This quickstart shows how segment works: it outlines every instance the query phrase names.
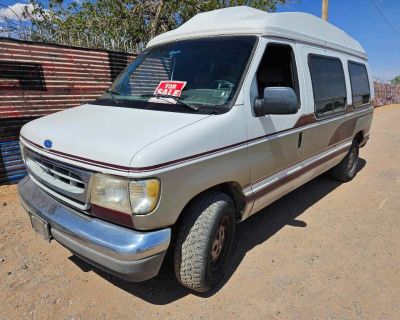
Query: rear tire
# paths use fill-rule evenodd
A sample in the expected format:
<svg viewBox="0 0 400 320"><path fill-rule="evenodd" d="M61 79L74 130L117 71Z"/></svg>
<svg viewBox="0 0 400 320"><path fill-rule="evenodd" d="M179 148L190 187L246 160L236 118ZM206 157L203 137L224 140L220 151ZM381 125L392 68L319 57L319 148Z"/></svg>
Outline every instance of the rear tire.
<svg viewBox="0 0 400 320"><path fill-rule="evenodd" d="M184 286L198 292L205 292L209 290L221 280L225 273L234 241L236 222L235 208L232 199L227 195L222 192L209 192L205 193L194 199L185 211L178 232L174 255L174 267L176 276L179 282Z"/></svg>
<svg viewBox="0 0 400 320"><path fill-rule="evenodd" d="M359 143L354 139L352 145L348 153L344 159L337 165L331 169L331 176L336 180L343 182L347 182L351 180L356 176L359 158Z"/></svg>

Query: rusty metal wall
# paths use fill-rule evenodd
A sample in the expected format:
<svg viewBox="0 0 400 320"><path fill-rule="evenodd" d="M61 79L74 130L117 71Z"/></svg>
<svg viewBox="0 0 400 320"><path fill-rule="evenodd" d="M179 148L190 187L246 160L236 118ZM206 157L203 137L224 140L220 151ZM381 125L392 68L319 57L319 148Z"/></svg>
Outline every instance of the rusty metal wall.
<svg viewBox="0 0 400 320"><path fill-rule="evenodd" d="M384 83L375 81L374 83L375 99L375 106L380 106L389 104L393 104L400 103L400 85L397 85L388 83Z"/></svg>
<svg viewBox="0 0 400 320"><path fill-rule="evenodd" d="M20 128L26 123L33 119L29 117L26 118L20 117L18 118L10 118L0 119L0 184L16 181L25 176L25 168L21 158L18 139Z"/></svg>
<svg viewBox="0 0 400 320"><path fill-rule="evenodd" d="M5 38L0 38L0 184L18 181L25 173L19 151L18 137L21 126L25 123L38 117L89 102L99 97L135 55L126 53L98 50L22 41Z"/></svg>

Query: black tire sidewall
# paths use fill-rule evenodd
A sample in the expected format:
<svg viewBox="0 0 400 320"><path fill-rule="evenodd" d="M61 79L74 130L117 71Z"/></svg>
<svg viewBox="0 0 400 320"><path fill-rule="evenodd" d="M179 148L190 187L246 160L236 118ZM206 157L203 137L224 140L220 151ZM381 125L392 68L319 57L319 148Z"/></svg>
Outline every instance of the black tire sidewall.
<svg viewBox="0 0 400 320"><path fill-rule="evenodd" d="M182 214L182 220L179 227L175 244L174 255L174 266L176 277L181 284L188 288L198 292L206 292L216 285L223 277L226 271L234 241L236 226L236 211L231 197L224 193L219 192L209 191L195 198ZM211 273L211 249L215 235L220 223L225 215L228 217L230 229L224 244L225 248L218 268Z"/></svg>
<svg viewBox="0 0 400 320"><path fill-rule="evenodd" d="M359 150L358 143L356 142L354 142L349 152L348 159L347 159L349 162L350 156L354 149L356 152L356 154L354 162L351 168L348 168L347 172L346 173L346 177L351 180L352 179L354 178L357 173L357 169L359 160ZM352 171L353 167L355 169Z"/></svg>
<svg viewBox="0 0 400 320"><path fill-rule="evenodd" d="M236 225L235 217L234 208L227 203L219 210L219 211L213 224L208 242L207 249L205 253L204 260L206 264L204 277L205 285L209 288L213 287L217 283L219 282L226 272L226 271L234 241ZM225 215L227 215L229 220L229 227L228 234L226 240L224 244L224 248L222 254L221 260L217 269L213 271L211 269L211 256L210 254L213 242L214 236L222 220Z"/></svg>
<svg viewBox="0 0 400 320"><path fill-rule="evenodd" d="M330 170L331 176L336 180L342 182L346 182L350 181L356 176L358 171L359 153L359 145L357 141L353 140L351 147L342 161ZM350 155L355 149L356 151L356 157L354 166L350 168L348 167L350 159ZM354 170L351 169L354 168Z"/></svg>

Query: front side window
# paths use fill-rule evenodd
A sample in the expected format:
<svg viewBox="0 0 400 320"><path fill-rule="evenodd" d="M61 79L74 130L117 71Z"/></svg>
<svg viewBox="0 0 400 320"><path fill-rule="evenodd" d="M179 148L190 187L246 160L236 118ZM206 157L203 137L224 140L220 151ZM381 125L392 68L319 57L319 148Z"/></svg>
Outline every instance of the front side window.
<svg viewBox="0 0 400 320"><path fill-rule="evenodd" d="M195 107L199 113L222 113L228 111L239 87L257 39L253 36L237 36L235 37L222 37L206 38L178 41L150 48L137 57L133 63L127 67L114 83L108 93L104 94L96 103L115 105L133 108L150 109L180 112L196 112L187 106ZM171 83L177 84L179 91L169 90Z"/></svg>
<svg viewBox="0 0 400 320"><path fill-rule="evenodd" d="M338 58L316 55L309 55L309 67L311 76L314 95L315 109L316 115L319 116L329 115L338 112L342 111L345 109L347 97L345 79L342 63Z"/></svg>
<svg viewBox="0 0 400 320"><path fill-rule="evenodd" d="M352 99L354 107L358 107L364 104L369 103L370 99L370 89L367 70L365 65L360 63L352 62L350 61L348 64L352 93Z"/></svg>
<svg viewBox="0 0 400 320"><path fill-rule="evenodd" d="M299 92L298 80L297 76L295 59L292 47L288 45L272 43L274 44L268 44L261 61L257 73L257 81L259 98L263 99L264 93L264 89L268 87L290 87L295 91L299 102L300 101Z"/></svg>

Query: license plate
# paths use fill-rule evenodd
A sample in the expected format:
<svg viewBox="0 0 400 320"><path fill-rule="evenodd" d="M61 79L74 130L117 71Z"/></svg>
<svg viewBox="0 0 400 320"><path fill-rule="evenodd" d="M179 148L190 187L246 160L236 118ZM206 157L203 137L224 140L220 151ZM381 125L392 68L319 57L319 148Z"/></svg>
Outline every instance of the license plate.
<svg viewBox="0 0 400 320"><path fill-rule="evenodd" d="M49 226L47 222L39 217L33 214L30 214L31 224L33 229L39 234L47 241L50 242L51 238L50 233Z"/></svg>

